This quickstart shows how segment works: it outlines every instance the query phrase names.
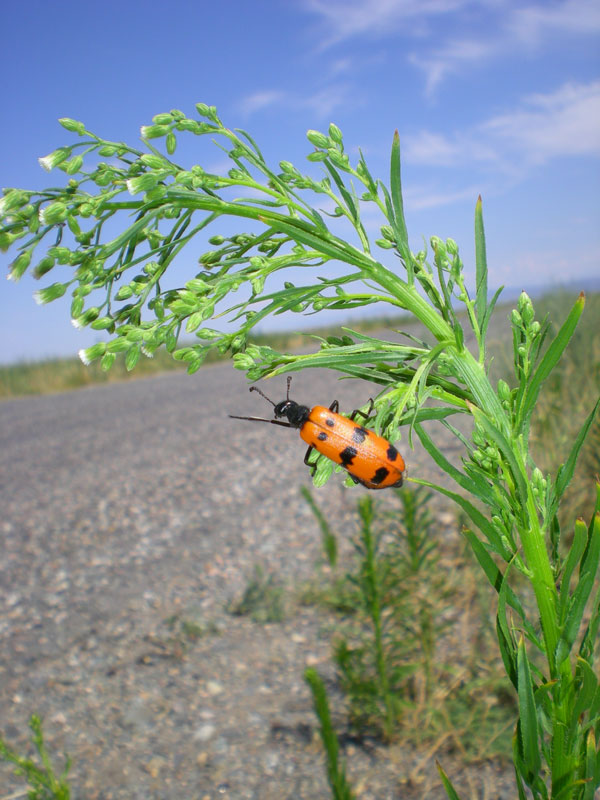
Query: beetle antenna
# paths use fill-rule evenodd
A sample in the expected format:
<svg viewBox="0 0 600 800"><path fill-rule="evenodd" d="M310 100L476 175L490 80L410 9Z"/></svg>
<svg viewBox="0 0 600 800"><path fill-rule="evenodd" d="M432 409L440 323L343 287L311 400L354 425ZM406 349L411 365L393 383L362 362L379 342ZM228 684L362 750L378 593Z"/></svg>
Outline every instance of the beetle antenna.
<svg viewBox="0 0 600 800"><path fill-rule="evenodd" d="M261 389L255 386L251 386L249 390L251 392L256 391L274 407L277 405L261 391Z"/></svg>
<svg viewBox="0 0 600 800"><path fill-rule="evenodd" d="M291 375L288 375L287 380L287 391L286 400L290 401L289 400L290 387L291 383L292 377Z"/></svg>

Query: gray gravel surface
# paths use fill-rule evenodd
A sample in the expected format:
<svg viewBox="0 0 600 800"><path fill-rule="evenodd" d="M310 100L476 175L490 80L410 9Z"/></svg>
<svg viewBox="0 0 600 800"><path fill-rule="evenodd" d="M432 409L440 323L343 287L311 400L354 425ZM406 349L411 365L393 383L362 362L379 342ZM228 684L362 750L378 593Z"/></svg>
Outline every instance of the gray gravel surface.
<svg viewBox="0 0 600 800"><path fill-rule="evenodd" d="M330 798L310 697L301 675L308 664L317 667L335 691L329 634L331 619L322 609L295 607L283 623L263 625L226 613L227 604L242 591L258 562L291 587L312 576L320 554L320 533L298 490L310 480L302 461L305 448L295 431L227 419L227 413L270 415L270 407L257 395L248 395L245 377L224 364L205 368L192 377L177 374L86 389L66 394L18 399L0 403L0 733L15 748L28 751L27 721L33 712L42 715L51 753L69 752L73 760L71 776L74 797L95 800L150 798L176 800ZM350 775L360 799L443 797L432 759L403 749L342 739ZM338 398L347 411L369 399L369 387L352 381L338 382L327 372L306 372L294 379L292 396L311 405ZM339 533L354 525L355 502L362 489L346 490L337 475L315 496ZM491 763L455 775L469 797L509 798L515 795L510 784ZM432 475L423 453L400 443L412 475ZM24 785L0 764L0 798L17 798ZM435 507L441 525L454 528L454 514L440 501ZM284 395L285 379L266 382L265 390L277 400ZM458 462L459 452L449 442L447 454Z"/></svg>

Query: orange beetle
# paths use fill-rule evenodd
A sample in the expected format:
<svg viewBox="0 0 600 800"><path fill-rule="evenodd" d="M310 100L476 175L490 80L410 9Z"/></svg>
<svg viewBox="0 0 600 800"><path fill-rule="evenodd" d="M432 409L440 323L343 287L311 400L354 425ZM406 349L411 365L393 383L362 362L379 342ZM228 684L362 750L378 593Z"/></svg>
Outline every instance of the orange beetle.
<svg viewBox="0 0 600 800"><path fill-rule="evenodd" d="M309 445L303 462L314 470L317 466L308 459L313 449L346 469L354 481L370 489L379 489L402 486L405 467L404 459L390 442L354 421L359 414L367 419L368 415L356 409L349 418L339 414L339 404L336 399L330 407L316 406L311 409L289 399L291 376L287 376L287 398L276 404L257 387L251 387L249 391L256 391L274 406L275 419L230 415L231 418L265 422L299 429L301 438ZM286 417L288 422L281 421L280 417Z"/></svg>

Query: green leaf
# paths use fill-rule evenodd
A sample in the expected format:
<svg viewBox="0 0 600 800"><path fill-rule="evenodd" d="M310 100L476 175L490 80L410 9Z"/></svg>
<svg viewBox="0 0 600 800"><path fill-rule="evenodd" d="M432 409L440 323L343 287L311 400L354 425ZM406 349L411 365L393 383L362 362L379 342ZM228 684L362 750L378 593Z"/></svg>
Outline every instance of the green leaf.
<svg viewBox="0 0 600 800"><path fill-rule="evenodd" d="M307 487L301 486L301 493L311 509L318 523L322 533L322 540L324 549L330 566L335 566L337 559L337 541L326 518L315 501L312 495Z"/></svg>
<svg viewBox="0 0 600 800"><path fill-rule="evenodd" d="M590 664L585 660L578 657L576 668L576 684L577 688L575 702L570 716L575 724L577 724L582 715L587 711L592 708L593 704L597 697L598 689L598 678Z"/></svg>
<svg viewBox="0 0 600 800"><path fill-rule="evenodd" d="M522 636L518 645L517 656L519 721L518 725L520 750L522 758L530 777L530 783L538 776L541 766L537 713L534 696L534 692L529 664L524 641Z"/></svg>
<svg viewBox="0 0 600 800"><path fill-rule="evenodd" d="M476 289L475 308L476 318L481 332L486 318L487 300L487 278L488 274L485 235L484 231L481 196L479 196L476 204L475 217L475 247L476 269Z"/></svg>
<svg viewBox="0 0 600 800"><path fill-rule="evenodd" d="M506 612L507 593L508 593L507 575L505 575L498 596L498 605L496 619L496 629L500 652L507 674L515 688L518 690L518 670L517 651L512 633L509 627Z"/></svg>
<svg viewBox="0 0 600 800"><path fill-rule="evenodd" d="M334 800L354 800L355 796L346 778L345 771L345 764L339 762L339 743L332 724L325 686L317 672L312 667L305 670L304 677L312 693L314 708L320 724L320 733L326 754L328 778Z"/></svg>
<svg viewBox="0 0 600 800"><path fill-rule="evenodd" d="M485 315L483 321L479 322L482 340L485 340L487 331L487 328L498 299L500 295L504 288L504 286L500 286L496 291L487 307Z"/></svg>
<svg viewBox="0 0 600 800"><path fill-rule="evenodd" d="M476 526L487 538L494 551L506 561L510 561L512 555L507 549L494 526L480 511L461 495L426 481L419 482L434 488L452 499L465 511ZM416 424L415 429L423 446L442 470L473 496L478 497L484 502L489 503L489 488L487 497L481 497L479 485L462 473L450 463L434 444L421 425Z"/></svg>
<svg viewBox="0 0 600 800"><path fill-rule="evenodd" d="M447 775L443 769L440 763L436 759L436 766L446 792L450 800L461 800L458 794L452 785Z"/></svg>
<svg viewBox="0 0 600 800"><path fill-rule="evenodd" d="M585 609L594 585L600 559L600 514L596 514L592 522L585 552L581 561L580 572L577 584L570 601L564 624L557 647L556 657L558 666L568 656L578 634ZM584 523L578 519L575 526L585 529Z"/></svg>
<svg viewBox="0 0 600 800"><path fill-rule="evenodd" d="M487 577L490 583L498 593L503 590L505 594L505 600L519 615L528 637L531 642L541 651L543 646L533 627L528 620L519 599L512 589L504 579L504 576L492 558L483 544L477 537L474 532L468 529L464 529L463 534L468 541L479 563Z"/></svg>
<svg viewBox="0 0 600 800"><path fill-rule="evenodd" d="M574 332L584 308L585 300L583 293L581 293L564 323L549 347L532 376L527 386L519 412L518 425L519 429L528 421L537 401L542 384L552 371L560 359L568 343Z"/></svg>
<svg viewBox="0 0 600 800"><path fill-rule="evenodd" d="M397 129L394 134L391 153L390 168L390 182L391 198L394 214L393 223L395 230L398 243L398 248L407 265L411 262L411 256L409 247L408 236L403 207L401 176L400 147L400 139Z"/></svg>
<svg viewBox="0 0 600 800"><path fill-rule="evenodd" d="M574 537L564 566L560 589L559 604L559 622L563 625L570 594L570 584L572 575L576 565L578 564L584 552L587 543L588 535L587 527L581 520L577 520L575 526Z"/></svg>
<svg viewBox="0 0 600 800"><path fill-rule="evenodd" d="M555 490L554 495L549 512L549 516L554 516L558 507L559 501L571 480L573 476L578 456L593 422L600 407L600 396L594 407L582 426L565 463L558 470L555 482Z"/></svg>
<svg viewBox="0 0 600 800"><path fill-rule="evenodd" d="M583 795L581 800L594 800L596 787L600 786L600 763L599 761L594 730L592 727L588 732L586 739L585 757L584 766L584 779L586 782Z"/></svg>

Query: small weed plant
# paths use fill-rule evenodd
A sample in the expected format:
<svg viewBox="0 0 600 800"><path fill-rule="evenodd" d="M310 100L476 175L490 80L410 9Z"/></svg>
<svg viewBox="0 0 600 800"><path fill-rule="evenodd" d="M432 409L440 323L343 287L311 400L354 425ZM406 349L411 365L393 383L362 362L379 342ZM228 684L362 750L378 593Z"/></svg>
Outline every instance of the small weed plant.
<svg viewBox="0 0 600 800"><path fill-rule="evenodd" d="M30 719L31 741L38 755L39 765L34 759L20 755L10 747L0 738L0 758L15 765L14 775L24 778L28 786L27 797L31 800L68 800L71 796L70 788L67 777L70 766L70 759L66 758L63 771L57 775L45 745L41 719L34 714ZM18 797L22 794L14 794L9 797Z"/></svg>
<svg viewBox="0 0 600 800"><path fill-rule="evenodd" d="M237 616L250 616L253 621L263 624L282 621L285 617L285 591L275 575L271 574L265 575L263 568L259 565L255 565L253 575L248 581L244 590L238 598L234 598L229 604L227 609L230 614Z"/></svg>
<svg viewBox="0 0 600 800"><path fill-rule="evenodd" d="M334 633L334 660L347 702L350 724L357 736L375 736L387 741L399 739L431 752L443 747L459 750L466 761L507 754L510 750L508 732L516 716L506 680L502 678L500 660L487 655L491 649L490 629L483 624L490 611L480 608L481 618L462 624L481 586L469 565L455 556L444 556L452 566L451 576L439 567L443 546L428 509L429 493L422 489L397 489L400 510L381 510L369 495L358 500L359 532L352 537L355 565L346 575L345 585L355 586L353 615L338 603L347 616ZM329 577L333 589L344 585L334 573Z"/></svg>
<svg viewBox="0 0 600 800"><path fill-rule="evenodd" d="M307 173L286 160L270 167L250 133L225 127L214 107L199 103L192 117L178 109L159 114L141 128L141 144L105 140L74 119L59 120L72 139L40 160L43 168L63 172L61 185L40 190L7 188L0 200L0 248L17 250L8 277L17 281L28 269L44 283L35 297L42 304L69 294L73 324L94 329L105 338L81 352L82 361L110 370L121 352L128 370L163 347L194 373L212 350L229 354L251 381L317 366L371 382L377 391L371 427L395 443L405 429L409 442L415 436L456 487L438 486L411 473L410 480L441 492L461 506L470 523L465 534L497 600L497 644L519 708L513 754L519 798L591 800L600 781L600 694L595 663L600 612L597 574L600 551L600 498L596 503L589 525L578 519L571 530L561 529L559 509L598 409L597 399L563 451L560 465L546 474L534 460L531 444L532 421L544 382L549 381L578 325L585 304L582 294L555 330L539 317L525 292L510 316L513 344L511 380L490 381L486 333L499 291L490 300L481 200L475 207L475 279L470 289L456 241L433 236L417 253L410 248L402 199L399 137L393 136L388 184L372 176L362 153L351 159L338 126L307 133L312 149ZM424 327L423 337L392 341L347 329L339 337L316 337L317 352L291 354L248 342L254 327L269 315L355 309L376 302L386 303L394 313L407 312ZM222 174L176 161L178 136L217 140L231 167ZM430 420L445 426L465 449L461 466L451 463L439 447ZM198 265L183 286L170 267L193 252ZM320 487L331 477L334 464L321 457L313 480ZM470 416L473 434L467 437L451 421L458 414ZM233 325L225 333L210 326L210 319L227 313ZM380 214L381 224L373 236L373 212ZM441 773L449 792L456 796L448 777ZM325 268L329 263L338 265L335 276ZM530 591L535 603L523 602Z"/></svg>

